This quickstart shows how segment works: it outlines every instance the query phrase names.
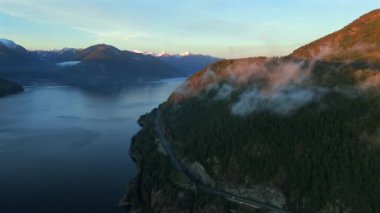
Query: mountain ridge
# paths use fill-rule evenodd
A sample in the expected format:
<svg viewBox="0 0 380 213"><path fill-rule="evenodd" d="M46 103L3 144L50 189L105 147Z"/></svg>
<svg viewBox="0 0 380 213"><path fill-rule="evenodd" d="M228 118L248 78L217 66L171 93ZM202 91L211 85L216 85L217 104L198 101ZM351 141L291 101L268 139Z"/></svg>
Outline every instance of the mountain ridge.
<svg viewBox="0 0 380 213"><path fill-rule="evenodd" d="M92 89L101 90L102 88L114 90L114 88L120 89L122 87L132 81L140 81L185 76L180 70L154 57L136 53L129 51L121 50L113 46L105 44L98 44L83 49L65 48L61 50L53 51L29 51L9 40L2 39L7 45L0 44L0 76L13 81L25 84L31 84L37 79L48 79L68 84Z"/></svg>
<svg viewBox="0 0 380 213"><path fill-rule="evenodd" d="M356 60L372 62L376 61L380 59L380 9L376 9L361 16L340 30L339 30L305 45L293 51L291 57L307 59L317 58L329 61L343 61Z"/></svg>
<svg viewBox="0 0 380 213"><path fill-rule="evenodd" d="M259 57L219 61L194 74L175 90L169 98L156 109L140 118L142 130L132 139L130 156L137 162L139 173L130 184L126 200L136 211L179 212L194 211L237 212L264 212L218 197L206 197L192 186L180 171L175 170L157 141L158 135L154 133L156 111L160 112L162 130L172 146L177 159L185 169L191 171L195 164L199 173L207 176L211 187L239 196L261 201L265 203L278 203L280 208L295 212L379 212L380 182L380 144L378 139L380 134L380 101L380 66L373 66L380 61L376 54L379 50L377 40L379 10L364 15L343 29L297 49L292 55L281 57Z"/></svg>

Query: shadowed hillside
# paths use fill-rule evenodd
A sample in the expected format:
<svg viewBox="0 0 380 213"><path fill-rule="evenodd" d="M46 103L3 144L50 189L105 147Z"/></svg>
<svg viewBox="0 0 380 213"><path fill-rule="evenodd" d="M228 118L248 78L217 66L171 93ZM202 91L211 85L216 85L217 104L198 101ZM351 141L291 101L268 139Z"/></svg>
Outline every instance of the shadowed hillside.
<svg viewBox="0 0 380 213"><path fill-rule="evenodd" d="M24 90L22 86L12 82L6 80L0 79L0 97L2 97L13 94L19 93L24 91Z"/></svg>
<svg viewBox="0 0 380 213"><path fill-rule="evenodd" d="M380 41L380 11L376 10L365 15L343 29L296 50L291 56L274 58L264 57L220 61L195 74L173 92L170 98L158 108L162 115L162 126L178 158L185 170L191 170L196 167L199 174L208 180L205 184L216 189L227 191L237 196L255 200L294 212L380 212L380 207L377 201L380 196L380 149L379 144L380 120L380 70L379 65ZM173 171L162 152L159 141L153 131L155 111L142 117L144 129L136 136L131 151L142 171L133 183L128 199L140 209L159 211L163 209L173 209L177 211L215 209L226 211L259 212L252 208L240 209L243 205L232 204L222 197L204 198L193 195L194 191L201 192L185 185L186 181L177 173L173 179ZM187 205L181 205L182 199L188 200ZM155 168L165 168L166 174ZM184 195L176 198L176 193ZM154 194L161 194L159 198Z"/></svg>

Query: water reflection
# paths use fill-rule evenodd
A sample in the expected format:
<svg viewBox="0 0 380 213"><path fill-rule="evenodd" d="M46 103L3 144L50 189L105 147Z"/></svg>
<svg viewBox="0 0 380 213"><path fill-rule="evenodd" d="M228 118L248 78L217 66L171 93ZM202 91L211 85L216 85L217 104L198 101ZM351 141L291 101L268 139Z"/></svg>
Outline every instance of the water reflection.
<svg viewBox="0 0 380 213"><path fill-rule="evenodd" d="M117 205L125 190L127 183L135 174L135 167L128 155L130 138L136 133L139 127L136 122L139 116L151 110L168 97L168 96L184 79L173 79L159 82L132 84L118 93L110 95L90 93L76 88L64 86L39 86L29 87L25 93L0 99L0 212L56 212L82 212L124 212Z"/></svg>

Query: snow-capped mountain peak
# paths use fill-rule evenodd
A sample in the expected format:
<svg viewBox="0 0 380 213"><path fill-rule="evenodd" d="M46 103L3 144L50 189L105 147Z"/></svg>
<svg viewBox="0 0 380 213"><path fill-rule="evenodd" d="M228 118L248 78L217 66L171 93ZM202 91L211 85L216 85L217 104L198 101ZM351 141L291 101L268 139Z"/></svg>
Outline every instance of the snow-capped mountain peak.
<svg viewBox="0 0 380 213"><path fill-rule="evenodd" d="M145 55L155 56L158 54L150 51L147 51L133 50L132 52Z"/></svg>
<svg viewBox="0 0 380 213"><path fill-rule="evenodd" d="M161 51L160 53L156 54L157 57L168 56L172 56L174 55L165 51Z"/></svg>
<svg viewBox="0 0 380 213"><path fill-rule="evenodd" d="M188 52L185 52L178 55L184 57L194 55L192 53L187 51Z"/></svg>
<svg viewBox="0 0 380 213"><path fill-rule="evenodd" d="M146 55L150 55L156 57L185 57L194 55L194 54L188 51L183 53L178 54L170 53L171 52L162 51L158 53L147 51L134 50L133 52Z"/></svg>
<svg viewBox="0 0 380 213"><path fill-rule="evenodd" d="M140 54L145 54L147 53L139 50L133 50L132 52Z"/></svg>

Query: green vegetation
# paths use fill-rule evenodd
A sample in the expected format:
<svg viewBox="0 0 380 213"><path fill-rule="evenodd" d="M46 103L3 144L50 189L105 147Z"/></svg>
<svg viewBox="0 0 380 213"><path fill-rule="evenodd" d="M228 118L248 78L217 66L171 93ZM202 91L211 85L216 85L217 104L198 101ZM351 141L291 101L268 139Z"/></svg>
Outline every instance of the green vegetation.
<svg viewBox="0 0 380 213"><path fill-rule="evenodd" d="M176 104L168 103L161 107L162 115L166 127L170 132L174 146L178 155L201 163L220 186L226 184L249 186L259 184L278 189L286 195L289 208L297 212L330 212L329 208L337 208L342 211L365 212L380 212L380 165L380 92L375 88L360 91L357 87L362 82L375 75L377 71L360 70L347 66L338 69L339 65L330 65L321 63L317 65L312 75L313 86L321 86L332 89L317 103L310 103L287 115L278 115L268 110L254 112L244 117L231 114L230 107L237 97L233 95L230 99L212 100L212 92L183 100Z"/></svg>
<svg viewBox="0 0 380 213"><path fill-rule="evenodd" d="M189 179L183 174L177 171L172 167L168 158L157 150L156 135L153 127L154 123L153 119L154 113L150 113L140 118L139 123L144 127L133 139L131 149L131 157L136 161L138 168L138 175L130 184L128 188L128 193L125 198L125 202L131 204L134 211L139 212L214 212L230 212L235 209L238 212L261 212L248 207L238 205L230 202L220 197L210 196L203 194L199 194L193 187Z"/></svg>
<svg viewBox="0 0 380 213"><path fill-rule="evenodd" d="M380 212L380 121L380 10L375 10L359 18L341 30L326 36L296 50L289 57L273 58L252 58L220 61L197 73L190 78L177 93L173 93L168 102L160 106L161 116L165 132L172 143L178 157L191 162L199 162L206 170L218 187L239 188L248 189L261 186L279 191L286 197L286 207L294 212L364 212L373 213ZM235 209L239 212L249 212L255 210L226 202L218 198L191 196L191 211L201 210L208 212L206 207L215 206L223 206L223 210ZM177 187L186 182L186 178L175 172L166 169L165 174L153 174L150 178L159 177L163 182L167 181ZM157 164L169 166L167 161L156 159L155 154L149 154L148 159L155 159L150 168L139 173L144 176L151 174ZM234 111L237 102L246 110ZM282 106L288 107L288 111L275 111ZM214 208L214 212L224 212ZM221 93L222 98L215 98ZM289 107L288 103L297 105ZM149 179L141 183L149 183ZM193 193L190 189L187 194ZM190 208L178 208L182 210Z"/></svg>

